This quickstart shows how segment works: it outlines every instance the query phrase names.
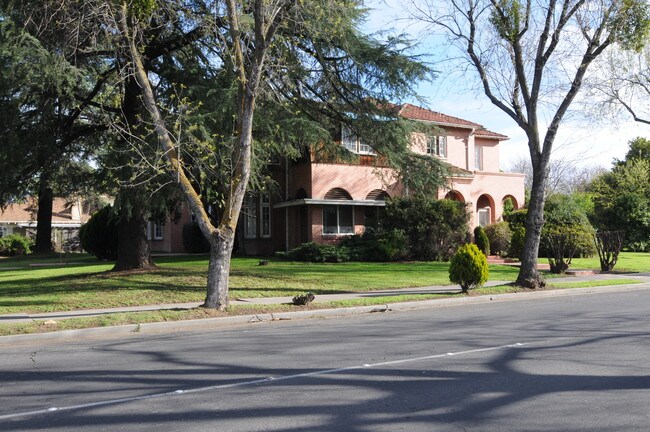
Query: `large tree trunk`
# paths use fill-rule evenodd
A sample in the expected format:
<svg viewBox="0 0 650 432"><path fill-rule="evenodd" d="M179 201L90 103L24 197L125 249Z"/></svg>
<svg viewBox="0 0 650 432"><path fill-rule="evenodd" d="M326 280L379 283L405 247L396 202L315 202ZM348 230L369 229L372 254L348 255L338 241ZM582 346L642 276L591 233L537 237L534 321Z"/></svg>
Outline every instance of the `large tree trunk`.
<svg viewBox="0 0 650 432"><path fill-rule="evenodd" d="M118 229L118 241L117 260L113 271L150 269L156 267L152 260L146 232L149 213L149 196L142 188L126 185L121 187L119 194L120 217ZM128 77L125 82L122 108L127 129L135 133L141 129L143 106L139 99L140 89L135 77ZM125 152L119 174L122 181L126 183L133 173L129 152ZM129 144L125 142L123 147L128 148Z"/></svg>
<svg viewBox="0 0 650 432"><path fill-rule="evenodd" d="M141 201L146 197L137 190L122 190L120 193L120 200L123 204L120 209L120 216L118 228L118 238L117 261L112 271L151 269L156 267L151 258L150 249L146 234L148 213L147 208L147 204Z"/></svg>
<svg viewBox="0 0 650 432"><path fill-rule="evenodd" d="M527 212L525 241L522 253L520 271L516 283L517 285L533 289L545 287L545 283L537 269L537 261L541 237L541 233L544 222L544 212L545 190L547 175L547 169L548 161L543 160L544 156L540 154L533 163L533 182L530 199Z"/></svg>
<svg viewBox="0 0 650 432"><path fill-rule="evenodd" d="M212 237L210 244L210 255L207 284L207 292L205 301L203 306L207 308L216 308L219 310L225 310L229 304L229 276L232 250L234 245L235 233L231 230L224 230L223 235Z"/></svg>
<svg viewBox="0 0 650 432"><path fill-rule="evenodd" d="M42 179L39 188L38 200L37 223L36 239L34 249L34 253L49 253L53 252L52 235L52 222L53 202L54 198L52 189L49 185L47 179Z"/></svg>

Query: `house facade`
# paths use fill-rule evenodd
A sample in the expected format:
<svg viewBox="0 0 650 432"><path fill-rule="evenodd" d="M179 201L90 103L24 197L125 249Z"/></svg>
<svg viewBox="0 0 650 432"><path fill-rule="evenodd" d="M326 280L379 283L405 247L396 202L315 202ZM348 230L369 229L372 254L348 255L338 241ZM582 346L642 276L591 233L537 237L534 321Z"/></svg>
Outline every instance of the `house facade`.
<svg viewBox="0 0 650 432"><path fill-rule="evenodd" d="M77 237L80 226L90 218L89 214L84 212L81 198L69 198L55 197L53 201L52 222L52 242L57 250L65 243ZM25 202L8 205L4 210L0 210L0 237L13 234L19 234L27 236L35 236L37 223L38 204L36 198L28 198Z"/></svg>
<svg viewBox="0 0 650 432"><path fill-rule="evenodd" d="M275 194L252 194L246 197L240 220L238 242L239 252L255 255L262 255L293 248L304 242L336 243L346 236L363 233L366 225L375 219L379 208L385 206L385 199L405 194L392 169L379 167L373 150L343 129L341 144L359 157L355 163L323 161L313 152L297 162L270 166L272 174L279 186L280 192ZM451 164L455 169L445 188L431 192L435 198L456 200L466 203L470 216L470 228L499 221L502 217L504 201L510 200L516 209L524 204L524 174L501 172L499 168L499 144L509 137L488 130L479 124L407 104L401 107L399 113L402 117L436 126L438 131L434 136L416 132L412 138L412 151L438 158ZM169 236L167 252L182 252L173 248L174 231L179 233L178 223L169 223L162 227L158 246L165 244L165 235ZM152 240L152 250L158 249Z"/></svg>

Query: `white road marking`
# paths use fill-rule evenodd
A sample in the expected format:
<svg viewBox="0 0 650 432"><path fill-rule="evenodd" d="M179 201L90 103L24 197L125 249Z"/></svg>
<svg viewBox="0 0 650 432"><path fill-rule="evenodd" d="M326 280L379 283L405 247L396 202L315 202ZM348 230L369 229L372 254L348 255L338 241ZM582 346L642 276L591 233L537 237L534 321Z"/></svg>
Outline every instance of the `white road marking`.
<svg viewBox="0 0 650 432"><path fill-rule="evenodd" d="M133 402L166 397L178 397L186 394L210 391L212 390L242 387L307 377L311 377L368 368L409 363L441 358L454 355L464 355L519 347L532 344L532 342L518 343L449 353L409 358L404 359L330 369L316 371L276 377L270 377L228 384L208 386L191 389L180 389L168 392L113 399L89 403L57 407L0 415L0 420L5 420L57 412L78 410L116 404Z"/></svg>

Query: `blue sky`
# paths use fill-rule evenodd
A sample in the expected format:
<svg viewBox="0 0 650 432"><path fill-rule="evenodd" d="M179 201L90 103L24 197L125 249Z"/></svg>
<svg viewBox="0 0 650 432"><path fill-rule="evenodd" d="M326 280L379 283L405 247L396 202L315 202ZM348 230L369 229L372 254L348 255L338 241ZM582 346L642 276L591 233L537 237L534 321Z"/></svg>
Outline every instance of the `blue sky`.
<svg viewBox="0 0 650 432"><path fill-rule="evenodd" d="M514 161L529 157L525 135L512 119L493 105L481 91L477 91L472 84L475 78L472 71L468 71L466 76L454 76L441 71L433 82L419 84L418 93L426 99L425 107L482 124L487 128L509 136L510 140L503 142L501 146L501 168L507 170ZM574 161L579 166L602 166L610 169L613 158L623 158L627 150L628 141L638 136L650 137L650 127L624 118L616 121L598 116L586 116L576 115L563 122L554 145L553 158L560 158ZM386 31L411 34L417 40L418 27L399 18L405 14L402 0L367 0L366 5L371 8L366 25L366 30L371 32ZM419 40L418 53L426 54L426 61L433 63L436 69L441 69L445 66L437 63L445 57L438 42L434 37Z"/></svg>

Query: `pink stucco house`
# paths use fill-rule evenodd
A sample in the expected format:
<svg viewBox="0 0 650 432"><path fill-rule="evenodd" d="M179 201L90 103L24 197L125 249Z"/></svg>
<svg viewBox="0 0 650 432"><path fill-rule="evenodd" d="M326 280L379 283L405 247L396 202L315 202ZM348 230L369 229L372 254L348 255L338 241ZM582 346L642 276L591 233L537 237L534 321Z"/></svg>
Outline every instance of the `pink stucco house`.
<svg viewBox="0 0 650 432"><path fill-rule="evenodd" d="M358 161L354 163L325 162L313 153L294 163L270 166L273 176L280 186L280 196L266 195L251 195L245 200L239 227L239 250L248 254L267 254L280 250L288 250L304 242L335 243L345 236L362 233L367 220L375 214L378 207L384 206L386 198L402 195L403 189L399 182L394 180L391 169L378 167L373 150L344 129L341 142L348 150L359 155ZM433 124L441 131L434 136L413 134L411 151L440 158L456 168L446 188L431 192L436 197L458 200L467 203L470 213L470 227L496 222L502 217L504 200L510 199L516 209L524 203L524 174L501 172L499 168L499 144L509 137L488 130L479 124L405 103L399 110L399 115L412 120ZM178 251L170 246L178 243L178 229L172 222L159 229L158 239L153 242L154 250ZM166 240L165 233L171 238Z"/></svg>

